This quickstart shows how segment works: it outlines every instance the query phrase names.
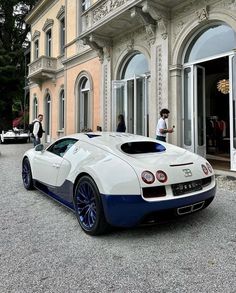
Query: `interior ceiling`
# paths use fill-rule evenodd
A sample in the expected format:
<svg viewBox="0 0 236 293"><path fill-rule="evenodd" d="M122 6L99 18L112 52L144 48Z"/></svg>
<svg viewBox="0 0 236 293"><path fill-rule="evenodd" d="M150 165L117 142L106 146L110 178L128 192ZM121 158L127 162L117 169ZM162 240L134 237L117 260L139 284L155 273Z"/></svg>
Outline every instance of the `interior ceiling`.
<svg viewBox="0 0 236 293"><path fill-rule="evenodd" d="M223 75L228 75L229 68L229 64L228 57L223 57L216 59L207 61L200 64L201 65L206 68L206 74L217 74L221 73Z"/></svg>

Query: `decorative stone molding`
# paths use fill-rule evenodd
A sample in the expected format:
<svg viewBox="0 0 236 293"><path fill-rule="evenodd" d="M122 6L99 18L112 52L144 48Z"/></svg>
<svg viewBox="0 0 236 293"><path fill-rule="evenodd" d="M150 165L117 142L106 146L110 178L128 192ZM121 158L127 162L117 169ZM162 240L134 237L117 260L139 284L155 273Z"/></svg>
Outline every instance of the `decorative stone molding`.
<svg viewBox="0 0 236 293"><path fill-rule="evenodd" d="M162 12L164 11L158 9L158 10L147 1L146 1L142 3L142 11L145 13L149 14L153 20L155 20L157 24L158 30L160 33L163 39L166 39L168 34L167 31L168 18L168 14L166 12Z"/></svg>
<svg viewBox="0 0 236 293"><path fill-rule="evenodd" d="M140 27L140 28L136 30L131 32L124 35L119 36L114 42L116 43L116 45L120 47L121 46L124 44L126 47L127 45L127 49L130 48L132 49L133 48L135 43L141 36L145 36L145 29L144 27Z"/></svg>
<svg viewBox="0 0 236 293"><path fill-rule="evenodd" d="M202 0L194 1L196 0L191 0L189 1L183 2L183 4L178 6L177 8L173 10L172 15L173 18L183 17L187 16L188 18L190 14L197 10L201 10L201 8L206 6L207 4L209 7L210 3L212 3L216 1L214 0Z"/></svg>
<svg viewBox="0 0 236 293"><path fill-rule="evenodd" d="M100 5L95 9L94 8L93 13L92 22L95 23L98 21L99 21L105 17L115 9L123 5L124 4L126 4L127 0L108 0L106 1Z"/></svg>
<svg viewBox="0 0 236 293"><path fill-rule="evenodd" d="M183 66L181 64L177 64L175 65L171 65L169 68L170 73L171 77L176 76L181 77L182 75Z"/></svg>
<svg viewBox="0 0 236 293"><path fill-rule="evenodd" d="M211 6L207 5L206 6L206 0L200 0L200 1L196 3L193 1L191 1L177 10L173 12L173 18L176 18L175 23L174 21L172 25L173 29L173 35L172 33L173 42L177 39L179 35L186 27L186 25L189 25L189 21L198 21L198 23L209 20L209 15L210 7ZM213 2L211 1L207 1L208 2Z"/></svg>
<svg viewBox="0 0 236 293"><path fill-rule="evenodd" d="M176 40L181 31L184 27L185 24L183 20L180 20L174 27L173 38L174 42Z"/></svg>
<svg viewBox="0 0 236 293"><path fill-rule="evenodd" d="M192 1L186 2L182 5L180 5L175 9L173 10L172 15L173 20L172 27L173 32L172 35L172 41L173 43L179 38L180 34L187 30L189 25L190 25L194 22L196 23L201 23L208 20L212 18L211 16L215 14L215 13L229 16L236 19L235 15L236 7L236 0L224 0L220 1L210 0L201 0L197 1L190 0Z"/></svg>
<svg viewBox="0 0 236 293"><path fill-rule="evenodd" d="M128 33L124 35L121 35L116 38L113 43L112 58L112 63L115 64L120 64L121 60L120 58L122 54L124 56L135 50L143 50L141 49L142 47L145 51L149 52L150 48L149 47L149 37L147 37L146 31L144 27L140 27L136 30Z"/></svg>
<svg viewBox="0 0 236 293"><path fill-rule="evenodd" d="M236 10L236 1L234 0L226 0L222 1L222 5L221 3L222 8L224 8L228 10Z"/></svg>
<svg viewBox="0 0 236 293"><path fill-rule="evenodd" d="M36 41L34 40L40 37L40 32L37 30L36 29L32 37L32 41Z"/></svg>
<svg viewBox="0 0 236 293"><path fill-rule="evenodd" d="M134 47L134 38L130 38L127 42L127 51L129 52L133 51Z"/></svg>
<svg viewBox="0 0 236 293"><path fill-rule="evenodd" d="M156 35L156 24L155 20L150 16L152 15L143 12L141 8L137 7L133 7L131 10L131 16L132 18L137 17L138 21L145 26L146 32L148 36L149 36L152 43L154 43Z"/></svg>
<svg viewBox="0 0 236 293"><path fill-rule="evenodd" d="M47 19L44 24L44 25L42 29L44 31L48 30L49 28L53 26L54 22L54 20L52 19Z"/></svg>
<svg viewBox="0 0 236 293"><path fill-rule="evenodd" d="M112 44L112 41L108 38L100 37L96 35L92 34L91 34L87 37L83 38L83 41L84 45L89 45L92 49L96 51L98 55L100 61L103 62L105 56L109 62L110 58L110 52Z"/></svg>
<svg viewBox="0 0 236 293"><path fill-rule="evenodd" d="M66 6L62 5L56 16L57 19L61 19L65 14L65 7Z"/></svg>
<svg viewBox="0 0 236 293"><path fill-rule="evenodd" d="M208 6L206 6L201 9L196 11L196 14L198 18L198 21L199 23L203 21L208 20L209 16L208 10Z"/></svg>
<svg viewBox="0 0 236 293"><path fill-rule="evenodd" d="M156 77L157 85L156 83L157 95L157 101L158 109L160 110L162 107L162 49L161 45L160 45L156 47L156 54L157 62L157 66L156 70L157 70L156 74L157 78Z"/></svg>
<svg viewBox="0 0 236 293"><path fill-rule="evenodd" d="M104 118L104 131L107 131L108 129L108 71L107 64L105 64L103 69L104 71L104 78L103 82L104 86L104 97L103 102L104 100L103 108L104 116L103 120Z"/></svg>

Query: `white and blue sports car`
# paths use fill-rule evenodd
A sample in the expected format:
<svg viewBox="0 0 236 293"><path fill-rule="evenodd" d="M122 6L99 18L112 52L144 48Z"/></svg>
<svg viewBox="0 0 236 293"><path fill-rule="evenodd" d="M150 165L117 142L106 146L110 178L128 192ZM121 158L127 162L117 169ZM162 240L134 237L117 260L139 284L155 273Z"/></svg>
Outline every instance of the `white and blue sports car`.
<svg viewBox="0 0 236 293"><path fill-rule="evenodd" d="M123 133L95 132L79 133L61 138L44 149L43 145L39 145L24 154L22 164L22 177L25 188L29 190L35 187L71 209L75 212L80 225L85 232L91 235L97 235L105 232L110 226L131 227L139 224L152 223L168 216L179 216L191 213L202 209L209 205L215 196L216 186L214 172L210 164L204 158L176 146L147 137Z"/></svg>

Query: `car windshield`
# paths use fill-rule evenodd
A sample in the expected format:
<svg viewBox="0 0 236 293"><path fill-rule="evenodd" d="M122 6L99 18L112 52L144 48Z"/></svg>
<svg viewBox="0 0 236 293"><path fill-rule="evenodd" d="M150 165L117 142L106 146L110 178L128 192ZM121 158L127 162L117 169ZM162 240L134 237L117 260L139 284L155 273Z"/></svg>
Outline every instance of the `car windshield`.
<svg viewBox="0 0 236 293"><path fill-rule="evenodd" d="M148 141L142 141L140 142L132 142L126 143L121 146L121 150L126 153L131 154L139 154L163 152L167 149L164 146L159 143Z"/></svg>

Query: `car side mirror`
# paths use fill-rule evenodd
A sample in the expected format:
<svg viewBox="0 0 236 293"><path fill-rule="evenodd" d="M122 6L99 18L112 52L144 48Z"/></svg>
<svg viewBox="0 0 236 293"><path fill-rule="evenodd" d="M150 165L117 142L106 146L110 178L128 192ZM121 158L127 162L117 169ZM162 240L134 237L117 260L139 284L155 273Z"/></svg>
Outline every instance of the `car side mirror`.
<svg viewBox="0 0 236 293"><path fill-rule="evenodd" d="M43 151L44 149L44 145L43 144L39 144L35 146L35 151Z"/></svg>

